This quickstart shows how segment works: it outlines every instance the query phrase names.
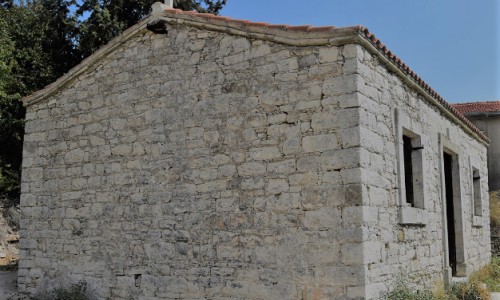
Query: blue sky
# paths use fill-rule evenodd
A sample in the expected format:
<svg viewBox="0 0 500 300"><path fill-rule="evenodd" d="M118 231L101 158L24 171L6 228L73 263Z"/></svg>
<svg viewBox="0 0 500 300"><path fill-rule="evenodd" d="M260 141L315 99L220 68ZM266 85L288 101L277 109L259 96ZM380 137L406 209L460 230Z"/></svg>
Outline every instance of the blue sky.
<svg viewBox="0 0 500 300"><path fill-rule="evenodd" d="M323 0L300 1L296 0L254 0L250 1L236 0L228 0L226 7L222 10L221 15L236 18L280 24L300 25L307 24L318 26L325 25L342 26L363 25L369 28L388 48L405 62L434 89L449 102L500 100L500 1L496 0Z"/></svg>

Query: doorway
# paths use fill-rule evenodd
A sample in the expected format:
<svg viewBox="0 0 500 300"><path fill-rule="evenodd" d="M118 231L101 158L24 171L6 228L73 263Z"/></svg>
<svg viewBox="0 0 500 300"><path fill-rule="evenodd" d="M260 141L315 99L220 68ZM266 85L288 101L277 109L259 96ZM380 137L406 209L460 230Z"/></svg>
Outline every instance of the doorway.
<svg viewBox="0 0 500 300"><path fill-rule="evenodd" d="M457 255L456 240L455 223L454 206L453 183L453 156L445 152L443 153L444 167L446 205L447 227L448 237L448 259L449 265L452 271L452 275L454 278L457 274Z"/></svg>

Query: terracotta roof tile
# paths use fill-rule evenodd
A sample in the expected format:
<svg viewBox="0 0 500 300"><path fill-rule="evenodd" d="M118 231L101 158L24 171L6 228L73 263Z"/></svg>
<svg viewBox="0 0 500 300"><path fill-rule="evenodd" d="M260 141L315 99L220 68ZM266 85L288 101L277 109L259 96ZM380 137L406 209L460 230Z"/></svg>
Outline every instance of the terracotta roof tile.
<svg viewBox="0 0 500 300"><path fill-rule="evenodd" d="M480 137L487 142L489 142L489 138L477 128L464 116L452 106L434 90L408 66L398 57L393 53L372 33L365 27L358 25L351 28L357 30L361 36L362 36L372 44L388 59L394 63L404 73L414 80L414 82L418 85L444 107ZM229 23L238 24L255 27L264 27L267 29L271 29L295 32L313 33L316 32L326 32L336 29L332 26L316 27L308 25L295 26L287 25L276 25L265 23L259 23L228 18L225 20ZM182 13L197 16L207 16L209 15L220 18L210 14L191 12L183 12L182 10L174 9L166 9L166 13L172 13L177 14Z"/></svg>
<svg viewBox="0 0 500 300"><path fill-rule="evenodd" d="M358 35L373 46L377 51L409 78L431 97L469 128L473 132L484 141L489 142L489 139L456 109L447 102L398 57L393 53L372 33L365 27L358 25L350 27L338 28L331 26L315 27L308 25L295 26L279 24L271 24L260 22L253 22L246 20L233 19L206 13L199 13L192 11L183 11L179 9L173 9L169 8L164 10L166 17L181 18L185 16L190 19L200 18L215 23L222 23L229 27L243 27L242 29L251 33L252 31L259 32L267 30L273 30L273 35L278 35L282 32L283 36L287 36L287 32L292 33L297 33L327 36L329 32L336 33L337 29L340 32L348 30ZM56 89L57 83L55 83L42 91L39 91L24 99L25 103L29 103L34 98L42 98L46 96L44 94ZM60 81L67 80L71 73Z"/></svg>
<svg viewBox="0 0 500 300"><path fill-rule="evenodd" d="M325 32L332 31L330 30L337 28L334 26L321 26L319 27L311 27L309 30L309 32Z"/></svg>
<svg viewBox="0 0 500 300"><path fill-rule="evenodd" d="M250 26L259 27L268 27L269 23L261 22L250 22L246 25Z"/></svg>
<svg viewBox="0 0 500 300"><path fill-rule="evenodd" d="M286 30L288 26L289 25L283 24L271 24L267 26L269 27L267 28L271 29L275 29Z"/></svg>
<svg viewBox="0 0 500 300"><path fill-rule="evenodd" d="M287 31L302 32L309 32L309 30L313 27L310 25L301 25L297 26L287 26Z"/></svg>
<svg viewBox="0 0 500 300"><path fill-rule="evenodd" d="M457 110L459 112L463 114L476 113L499 112L500 112L500 101L486 101L482 102L476 102L460 103L452 104L453 108Z"/></svg>
<svg viewBox="0 0 500 300"><path fill-rule="evenodd" d="M177 13L190 14L194 14L192 13L199 15L202 13L198 13L193 11L184 11L180 9L168 8L170 9L166 9L165 12L177 14Z"/></svg>
<svg viewBox="0 0 500 300"><path fill-rule="evenodd" d="M218 16L212 15L214 16L210 16L208 17L212 19L219 20L230 21L232 19L229 17Z"/></svg>
<svg viewBox="0 0 500 300"><path fill-rule="evenodd" d="M233 19L232 18L231 23L238 24L247 24L252 22L248 20L237 19Z"/></svg>
<svg viewBox="0 0 500 300"><path fill-rule="evenodd" d="M185 11L182 13L189 15L198 14L198 12L194 11ZM171 11L173 10L169 10L167 11Z"/></svg>

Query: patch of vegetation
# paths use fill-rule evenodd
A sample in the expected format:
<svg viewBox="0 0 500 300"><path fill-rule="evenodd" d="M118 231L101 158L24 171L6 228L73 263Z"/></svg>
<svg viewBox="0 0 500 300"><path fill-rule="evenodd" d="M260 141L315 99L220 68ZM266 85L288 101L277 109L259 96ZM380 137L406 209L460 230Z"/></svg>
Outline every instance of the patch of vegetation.
<svg viewBox="0 0 500 300"><path fill-rule="evenodd" d="M73 284L66 288L64 287L57 288L49 292L47 295L36 298L35 300L86 300L88 299L85 292L87 284L85 281L80 281L80 282Z"/></svg>
<svg viewBox="0 0 500 300"><path fill-rule="evenodd" d="M500 191L490 192L490 221L493 226L500 226Z"/></svg>
<svg viewBox="0 0 500 300"><path fill-rule="evenodd" d="M486 285L489 291L494 292L500 292L500 257L492 257L491 263L478 271L471 275L470 279L471 283L474 283L478 285L482 283Z"/></svg>
<svg viewBox="0 0 500 300"><path fill-rule="evenodd" d="M490 298L488 290L484 284L476 283L471 281L467 282L453 284L448 292L449 296L444 299L457 300L489 300Z"/></svg>
<svg viewBox="0 0 500 300"><path fill-rule="evenodd" d="M432 291L428 290L421 290L411 289L405 280L401 280L391 292L385 297L389 300L489 300L490 298L489 292L500 292L500 257L493 257L491 263L471 275L469 282L458 283L452 284L448 290L444 290L441 286Z"/></svg>
<svg viewBox="0 0 500 300"><path fill-rule="evenodd" d="M392 291L387 295L386 299L391 300L432 300L437 299L431 291L423 290L425 291L419 291L414 289L410 289L404 281L400 281Z"/></svg>

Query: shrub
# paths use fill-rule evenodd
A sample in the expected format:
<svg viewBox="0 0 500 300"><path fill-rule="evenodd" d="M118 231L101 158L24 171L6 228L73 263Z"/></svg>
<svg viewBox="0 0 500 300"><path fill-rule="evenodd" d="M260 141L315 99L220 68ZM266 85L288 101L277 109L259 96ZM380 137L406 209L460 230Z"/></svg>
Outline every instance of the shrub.
<svg viewBox="0 0 500 300"><path fill-rule="evenodd" d="M451 285L449 292L451 299L464 300L489 300L490 298L489 293L486 287L480 283L470 282L464 282L460 283L456 283Z"/></svg>
<svg viewBox="0 0 500 300"><path fill-rule="evenodd" d="M414 289L410 289L407 284L402 280L397 283L395 288L386 296L386 299L391 300L431 300L436 299L431 291L423 290L425 291L419 291Z"/></svg>
<svg viewBox="0 0 500 300"><path fill-rule="evenodd" d="M66 288L63 287L57 288L51 291L45 296L38 297L36 300L86 300L88 299L85 293L87 283L85 281L81 281Z"/></svg>
<svg viewBox="0 0 500 300"><path fill-rule="evenodd" d="M389 300L491 300L489 292L500 292L500 257L492 257L491 263L488 265L473 273L470 277L468 282L456 283L451 285L448 290L445 290L443 286L438 284L434 290L435 291L410 289L406 279L400 279L396 286L385 298Z"/></svg>
<svg viewBox="0 0 500 300"><path fill-rule="evenodd" d="M473 274L470 279L471 282L479 285L483 283L487 286L488 290L492 292L500 292L500 257L492 257L491 263L488 265L482 268Z"/></svg>

